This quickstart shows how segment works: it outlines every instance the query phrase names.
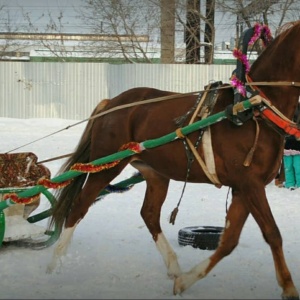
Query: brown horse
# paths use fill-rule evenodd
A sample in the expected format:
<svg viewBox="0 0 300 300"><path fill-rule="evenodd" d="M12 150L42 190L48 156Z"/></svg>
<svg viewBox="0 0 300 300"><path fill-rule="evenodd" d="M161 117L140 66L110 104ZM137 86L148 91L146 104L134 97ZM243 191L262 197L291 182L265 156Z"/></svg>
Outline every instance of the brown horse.
<svg viewBox="0 0 300 300"><path fill-rule="evenodd" d="M176 255L167 240L160 226L160 213L167 194L170 180L185 181L187 172L186 137L181 137L167 144L140 152L123 159L113 167L101 171L78 176L68 185L59 191L57 197L58 203L53 212L53 221L64 227L53 256L53 260L48 269L49 273L55 268L57 259L65 253L75 228L84 217L100 192L129 164L136 168L143 176L146 182L146 192L141 211L141 215L166 265L168 274L174 278L173 294L180 294L200 279L205 277L221 259L230 254L237 245L243 227L250 213L253 216L261 230L262 234L272 251L278 283L283 289L282 298L299 298L284 257L281 235L270 209L266 195L265 188L277 175L283 153L284 133L273 126L262 115L263 110L254 110L253 117L238 126L227 118L210 126L212 156L219 184L232 188L232 200L227 213L225 227L217 249L210 257L185 273L181 271ZM87 163L102 157L118 152L122 146L132 142L140 142L161 137L179 128L175 121L182 116L188 116L182 126L189 124L192 115L187 114L194 106L198 95L182 94L142 87L128 90L108 101L102 111L112 111L90 121L74 153L60 171L65 172L76 163ZM300 67L300 22L296 22L274 39L253 64L248 75L256 85L256 89L266 98L288 119L292 119L299 97ZM223 85L217 92L217 100L211 114L223 111L233 103L234 91L230 85ZM189 168L188 182L199 183L213 183L195 159ZM170 96L168 101L148 102L144 105L132 105L136 102ZM199 130L188 135L189 140L195 145L199 140ZM200 142L197 150L201 159L205 157L204 145ZM250 149L254 150L253 155L248 164L244 163ZM128 104L128 108L114 109Z"/></svg>

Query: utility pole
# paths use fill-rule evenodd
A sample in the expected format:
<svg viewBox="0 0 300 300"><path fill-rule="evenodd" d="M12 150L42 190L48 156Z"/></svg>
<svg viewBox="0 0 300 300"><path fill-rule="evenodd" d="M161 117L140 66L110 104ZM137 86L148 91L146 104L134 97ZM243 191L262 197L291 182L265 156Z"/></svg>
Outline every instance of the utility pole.
<svg viewBox="0 0 300 300"><path fill-rule="evenodd" d="M161 63L174 63L175 53L175 0L161 0Z"/></svg>

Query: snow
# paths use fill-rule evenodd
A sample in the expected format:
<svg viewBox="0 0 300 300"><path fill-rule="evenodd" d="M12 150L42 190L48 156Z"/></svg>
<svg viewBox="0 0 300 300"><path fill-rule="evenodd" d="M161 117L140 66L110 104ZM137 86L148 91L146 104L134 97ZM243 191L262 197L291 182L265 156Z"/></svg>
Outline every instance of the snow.
<svg viewBox="0 0 300 300"><path fill-rule="evenodd" d="M221 261L206 277L192 286L181 295L173 295L173 281L169 279L162 259L140 215L140 210L145 189L145 182L136 184L129 192L109 194L90 208L89 212L76 229L66 255L62 257L60 266L51 274L46 274L47 265L50 263L55 245L39 250L35 250L3 245L0 249L1 278L0 283L0 299L278 299L281 295L281 290L277 283L270 249L263 239L260 230L250 215L242 231L239 244L232 254ZM162 210L161 223L165 234L178 257L182 270L187 271L210 256L214 251L196 249L189 246L179 246L178 241L178 231L182 228L190 226L224 226L226 210L230 203L230 192L227 187L218 188L205 184L187 184L174 226L169 223L170 212L177 206L184 183L172 181L167 198ZM78 123L74 120L50 119L20 119L0 118L0 152L4 153L16 149L12 152L34 152L40 161L72 152L76 146L85 125L84 123L66 130L67 126ZM292 191L276 187L272 181L266 188L270 205L282 235L286 260L292 274L296 287L300 288L300 260L298 247L300 243L298 234L299 226L300 189ZM64 160L60 159L45 163L54 178ZM114 182L130 177L136 170L128 166ZM43 198L41 205L34 213L46 210L48 203ZM46 227L48 219L30 225ZM12 230L13 224L6 222L7 230ZM27 227L20 222L21 230Z"/></svg>

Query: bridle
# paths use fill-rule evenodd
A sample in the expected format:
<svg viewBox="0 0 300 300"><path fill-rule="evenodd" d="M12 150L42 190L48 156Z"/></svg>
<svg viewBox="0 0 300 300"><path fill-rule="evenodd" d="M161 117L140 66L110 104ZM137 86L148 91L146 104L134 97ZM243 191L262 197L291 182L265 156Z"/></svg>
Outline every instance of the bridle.
<svg viewBox="0 0 300 300"><path fill-rule="evenodd" d="M270 99L257 87L260 86L288 86L293 87L300 88L300 82L288 82L284 81L272 82L253 82L250 76L248 74L246 77L247 83L246 81L245 85L250 86L252 90L258 92L261 97L263 105L259 108L259 113L261 117L268 120L279 128L283 130L287 135L294 135L298 139L300 139L300 130L295 122L289 119L276 108L272 103Z"/></svg>

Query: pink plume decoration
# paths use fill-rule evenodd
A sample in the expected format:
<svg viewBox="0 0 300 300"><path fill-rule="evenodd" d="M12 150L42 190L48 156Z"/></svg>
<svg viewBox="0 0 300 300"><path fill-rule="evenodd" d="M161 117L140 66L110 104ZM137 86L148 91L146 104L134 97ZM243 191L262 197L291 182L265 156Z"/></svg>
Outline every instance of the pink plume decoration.
<svg viewBox="0 0 300 300"><path fill-rule="evenodd" d="M245 97L246 95L246 91L245 87L241 81L234 75L231 79L230 82L233 87L237 89L237 90L241 95Z"/></svg>

